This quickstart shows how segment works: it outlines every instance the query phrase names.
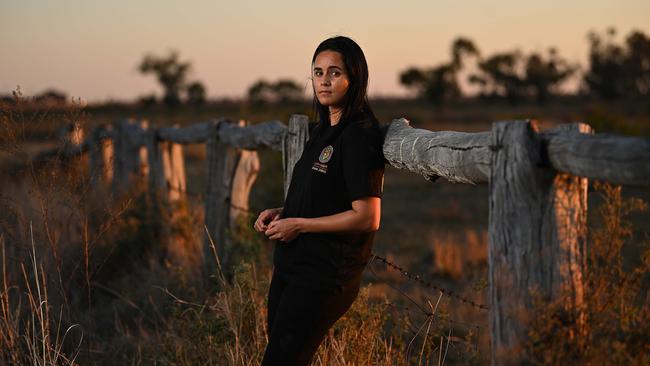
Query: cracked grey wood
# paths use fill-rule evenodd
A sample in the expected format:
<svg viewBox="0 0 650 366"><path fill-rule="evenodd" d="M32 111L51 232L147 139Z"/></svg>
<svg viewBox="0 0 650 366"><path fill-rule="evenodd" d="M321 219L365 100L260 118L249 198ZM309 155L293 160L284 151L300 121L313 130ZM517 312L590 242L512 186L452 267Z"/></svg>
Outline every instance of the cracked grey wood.
<svg viewBox="0 0 650 366"><path fill-rule="evenodd" d="M204 206L205 218L205 226L207 231L204 235L203 254L203 260L204 274L208 275L216 273L216 259L220 261L224 259L226 247L225 238L229 220L231 185L238 157L236 150L221 142L219 138L220 125L228 121L221 121L213 125L206 143L206 155L207 173L206 190Z"/></svg>
<svg viewBox="0 0 650 366"><path fill-rule="evenodd" d="M141 172L141 150L145 141L145 135L142 121L124 120L115 124L113 149L114 153L113 162L114 162L113 169L114 173L112 185L114 194L118 196L123 194L129 190L132 185L137 182Z"/></svg>
<svg viewBox="0 0 650 366"><path fill-rule="evenodd" d="M301 156L304 148L304 146L309 137L309 132L308 128L309 120L307 116L303 115L292 115L289 121L288 129L282 144L284 183L284 198L287 195L294 167Z"/></svg>
<svg viewBox="0 0 650 366"><path fill-rule="evenodd" d="M385 158L391 165L399 169L405 169L421 175L430 180L439 177L443 177L453 182L470 183L470 184L487 182L490 169L490 152L489 148L490 132L472 133L445 131L434 132L410 127L409 121L404 118L400 118L392 121L386 132L383 148Z"/></svg>
<svg viewBox="0 0 650 366"><path fill-rule="evenodd" d="M218 137L220 141L234 147L251 150L262 148L271 148L280 151L283 138L286 133L287 129L285 125L278 121L268 121L248 126L242 126L232 123L219 123L222 122L230 122L226 119L218 119L212 121L194 124L190 126L181 128L173 127L158 128L158 133L159 139L171 141L184 144L205 142L212 132L212 126L217 125L221 126L218 132Z"/></svg>
<svg viewBox="0 0 650 366"><path fill-rule="evenodd" d="M560 172L543 163L543 137L537 134L535 126L527 121L495 122L492 131L492 145L497 147L492 156L492 168L489 187L489 259L488 268L492 364L524 364L522 350L527 334L535 293L545 300L564 300L565 309L572 311L583 303L584 289L583 279L585 260L587 202L587 179ZM579 124L559 127L556 131L575 136L579 132L590 132L589 126Z"/></svg>
<svg viewBox="0 0 650 366"><path fill-rule="evenodd" d="M558 133L550 136L548 140L548 157L553 166L558 170L576 175L610 182L616 184L640 186L650 186L650 139L646 138L604 134L590 135L574 135Z"/></svg>

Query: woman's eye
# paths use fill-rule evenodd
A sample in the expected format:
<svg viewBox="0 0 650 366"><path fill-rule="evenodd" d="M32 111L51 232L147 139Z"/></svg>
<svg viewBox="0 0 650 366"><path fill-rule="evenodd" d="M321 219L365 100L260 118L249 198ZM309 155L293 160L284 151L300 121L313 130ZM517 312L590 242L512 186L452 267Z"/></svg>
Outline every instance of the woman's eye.
<svg viewBox="0 0 650 366"><path fill-rule="evenodd" d="M334 70L330 72L330 75L333 76L340 76L341 72L336 70Z"/></svg>

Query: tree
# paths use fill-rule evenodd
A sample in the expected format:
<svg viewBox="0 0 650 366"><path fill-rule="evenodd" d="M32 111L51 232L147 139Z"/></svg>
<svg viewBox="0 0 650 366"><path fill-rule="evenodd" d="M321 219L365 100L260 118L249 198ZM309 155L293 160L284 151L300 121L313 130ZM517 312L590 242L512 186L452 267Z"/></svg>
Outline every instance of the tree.
<svg viewBox="0 0 650 366"><path fill-rule="evenodd" d="M456 78L455 67L451 64L442 64L434 68L427 70L422 70L415 68L411 68L403 72L400 76L400 83L411 89L415 89L420 97L427 99L435 105L439 106L446 102L457 98L461 93Z"/></svg>
<svg viewBox="0 0 650 366"><path fill-rule="evenodd" d="M480 56L480 53L478 49L471 40L463 37L458 37L454 42L452 46L452 64L458 71L463 65L463 61L464 57L476 56Z"/></svg>
<svg viewBox="0 0 650 366"><path fill-rule="evenodd" d="M547 101L553 93L552 89L568 78L577 70L577 66L571 65L559 56L556 49L552 47L548 51L549 55L546 59L538 53L533 53L529 55L526 62L524 83L530 88L535 95L537 102L541 104Z"/></svg>
<svg viewBox="0 0 650 366"><path fill-rule="evenodd" d="M195 105L201 105L205 104L206 98L206 90L203 84L198 81L190 83L187 87L187 100L188 104Z"/></svg>
<svg viewBox="0 0 650 366"><path fill-rule="evenodd" d="M511 103L515 103L525 98L534 96L538 103L544 103L554 94L556 87L577 71L577 66L572 65L560 56L555 48L551 47L546 57L534 51L526 56L518 50L493 54L486 59L479 62L480 73L471 76L469 82L477 85L481 88L483 97L496 97L505 98Z"/></svg>
<svg viewBox="0 0 650 366"><path fill-rule="evenodd" d="M255 103L264 103L270 101L272 97L271 88L270 84L265 79L259 80L249 87L248 92L248 99Z"/></svg>
<svg viewBox="0 0 650 366"><path fill-rule="evenodd" d="M459 37L453 42L451 50L451 56L452 60L448 63L443 63L435 67L428 69L422 69L411 67L400 74L400 83L406 87L415 90L419 96L432 102L434 105L439 106L449 101L457 99L462 95L458 82L458 71L463 67L463 58L472 55L478 56L479 52L473 42L467 38Z"/></svg>
<svg viewBox="0 0 650 366"><path fill-rule="evenodd" d="M517 50L508 52L497 53L484 60L479 62L479 68L483 75L475 75L470 78L470 82L477 83L483 87L483 96L499 96L507 98L508 102L515 103L525 94L525 80L522 74L522 54Z"/></svg>
<svg viewBox="0 0 650 366"><path fill-rule="evenodd" d="M629 76L630 91L638 96L650 96L650 38L639 31L632 31L626 39L627 51L627 56L625 62L625 70L628 70Z"/></svg>
<svg viewBox="0 0 650 366"><path fill-rule="evenodd" d="M303 94L302 89L296 82L288 79L281 79L273 83L271 83L263 79L259 80L249 87L248 92L248 99L255 103L285 103L300 100Z"/></svg>
<svg viewBox="0 0 650 366"><path fill-rule="evenodd" d="M614 99L626 96L650 96L650 39L640 31L633 31L627 36L624 45L617 44L614 39L617 31L613 28L609 28L606 33L606 39L594 32L590 32L588 36L590 44L589 63L589 69L583 78L592 93L606 99Z"/></svg>
<svg viewBox="0 0 650 366"><path fill-rule="evenodd" d="M603 98L608 99L614 99L620 97L625 93L622 81L623 75L623 66L624 52L623 48L613 42L613 38L616 33L615 28L610 28L607 32L608 39L604 41L601 36L594 32L588 34L590 45L589 59L590 67L584 78L586 83L593 94L597 94Z"/></svg>
<svg viewBox="0 0 650 366"><path fill-rule="evenodd" d="M300 100L302 97L303 91L301 87L295 82L291 80L285 79L281 79L271 86L271 87L276 96L278 102L290 102Z"/></svg>
<svg viewBox="0 0 650 366"><path fill-rule="evenodd" d="M163 102L169 106L176 106L180 104L180 93L185 86L186 78L191 66L190 62L183 62L179 61L177 51L170 51L169 55L161 57L153 55L147 54L139 65L139 71L144 74L152 73L155 74L159 82L164 89L164 93Z"/></svg>

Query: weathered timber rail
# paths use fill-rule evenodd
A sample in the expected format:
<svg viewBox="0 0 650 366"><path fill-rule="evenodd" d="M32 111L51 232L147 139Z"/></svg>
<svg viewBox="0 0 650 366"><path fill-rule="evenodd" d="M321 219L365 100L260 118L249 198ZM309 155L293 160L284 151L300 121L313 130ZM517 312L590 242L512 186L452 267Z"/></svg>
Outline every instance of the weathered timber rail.
<svg viewBox="0 0 650 366"><path fill-rule="evenodd" d="M538 131L535 123L528 120L495 122L491 131L474 133L413 129L405 118L400 118L383 127L385 137L383 150L386 161L394 167L411 171L432 180L442 177L455 183L489 183L489 296L492 364L519 364L525 361L520 350L526 337L532 302L531 289L535 289L550 300L564 298L566 309L579 309L584 299L584 283L588 178L619 184L641 186L650 186L650 139L646 138L593 134L589 126L582 123L565 124L549 131ZM266 147L283 152L285 194L295 164L308 138L308 120L306 116L293 115L287 126L277 121L246 126L223 119L199 123L183 128L171 127L151 129L146 122L126 121L94 130L88 139L81 141L75 128L76 136L65 141L63 148L41 154L36 161L46 161L52 157L69 158L89 152L92 175L111 185L115 194L125 194L135 179L146 179L148 187L173 201L181 198L186 190L182 144L205 143L207 166L205 201L205 225L216 243L219 259L227 262L229 245L226 233L238 211L232 207L248 208L248 196L259 169L259 162L255 150ZM204 268L212 272L211 250L205 237L203 248Z"/></svg>

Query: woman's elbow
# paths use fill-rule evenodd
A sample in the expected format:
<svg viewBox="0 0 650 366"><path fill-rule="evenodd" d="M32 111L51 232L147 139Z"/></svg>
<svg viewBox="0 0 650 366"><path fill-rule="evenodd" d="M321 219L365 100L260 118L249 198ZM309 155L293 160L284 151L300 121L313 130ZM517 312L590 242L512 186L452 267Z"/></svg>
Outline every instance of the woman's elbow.
<svg viewBox="0 0 650 366"><path fill-rule="evenodd" d="M379 220L375 221L373 221L373 222L369 228L368 232L374 232L379 230L380 224Z"/></svg>
<svg viewBox="0 0 650 366"><path fill-rule="evenodd" d="M380 219L381 215L380 202L379 198L372 197L362 200L352 201L352 209L356 214L359 221L357 221L359 230L363 232L373 232L378 230L380 225Z"/></svg>
<svg viewBox="0 0 650 366"><path fill-rule="evenodd" d="M364 226L365 232L371 232L378 231L380 226L380 217L371 217L373 216L369 217L365 225Z"/></svg>

